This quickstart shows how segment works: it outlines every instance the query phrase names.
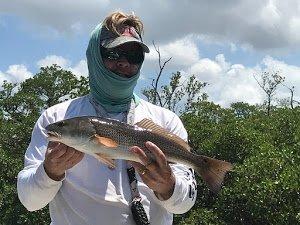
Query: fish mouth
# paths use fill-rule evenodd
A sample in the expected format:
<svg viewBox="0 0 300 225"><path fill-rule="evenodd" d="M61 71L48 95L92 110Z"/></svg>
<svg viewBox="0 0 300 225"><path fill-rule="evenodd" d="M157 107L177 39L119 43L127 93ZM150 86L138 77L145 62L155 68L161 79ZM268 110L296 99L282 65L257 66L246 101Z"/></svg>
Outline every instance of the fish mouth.
<svg viewBox="0 0 300 225"><path fill-rule="evenodd" d="M52 131L47 131L48 138L51 140L57 140L61 139L61 135L59 133Z"/></svg>

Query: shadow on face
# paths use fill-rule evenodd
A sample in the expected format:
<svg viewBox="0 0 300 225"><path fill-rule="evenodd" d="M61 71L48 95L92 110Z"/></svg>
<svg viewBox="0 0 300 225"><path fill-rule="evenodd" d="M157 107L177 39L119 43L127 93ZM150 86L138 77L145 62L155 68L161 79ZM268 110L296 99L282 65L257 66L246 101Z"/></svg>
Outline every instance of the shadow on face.
<svg viewBox="0 0 300 225"><path fill-rule="evenodd" d="M101 53L104 64L106 68L122 77L131 77L137 74L141 66L144 59L144 53L142 48L139 44L132 42L128 43L126 43L119 46L118 47L109 49L101 48Z"/></svg>

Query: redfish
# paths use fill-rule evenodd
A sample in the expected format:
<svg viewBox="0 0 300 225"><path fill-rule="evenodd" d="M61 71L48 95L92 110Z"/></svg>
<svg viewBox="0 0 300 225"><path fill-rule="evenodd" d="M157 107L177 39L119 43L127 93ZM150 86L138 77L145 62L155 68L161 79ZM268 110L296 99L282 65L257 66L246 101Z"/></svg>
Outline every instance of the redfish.
<svg viewBox="0 0 300 225"><path fill-rule="evenodd" d="M232 164L227 162L205 156L192 153L189 145L184 140L148 119L144 119L133 126L115 120L99 117L85 116L68 119L51 124L46 127L49 141L57 141L74 148L79 151L86 153L95 157L113 169L115 166L114 159L120 159L141 162L139 158L129 150L130 147L137 146L144 150L146 154L150 159L155 160L154 156L145 146L145 142L150 141L159 147L165 155L169 163L179 163L194 169L198 175L200 175L212 192L218 192L221 187L225 174L232 169Z"/></svg>

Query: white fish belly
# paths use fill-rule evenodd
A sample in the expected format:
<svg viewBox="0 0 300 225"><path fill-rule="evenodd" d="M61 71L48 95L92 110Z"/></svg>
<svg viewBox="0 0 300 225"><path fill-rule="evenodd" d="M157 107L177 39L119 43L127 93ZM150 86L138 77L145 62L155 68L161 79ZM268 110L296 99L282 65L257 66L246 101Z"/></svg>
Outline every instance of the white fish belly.
<svg viewBox="0 0 300 225"><path fill-rule="evenodd" d="M115 159L119 159L128 160L132 161L141 162L139 158L134 154L130 152L128 147L124 146L112 147L107 147L103 145L101 147L101 145L90 142L88 142L88 144L78 146L74 146L74 148L80 151L88 154L93 156L97 153L103 154L110 158Z"/></svg>

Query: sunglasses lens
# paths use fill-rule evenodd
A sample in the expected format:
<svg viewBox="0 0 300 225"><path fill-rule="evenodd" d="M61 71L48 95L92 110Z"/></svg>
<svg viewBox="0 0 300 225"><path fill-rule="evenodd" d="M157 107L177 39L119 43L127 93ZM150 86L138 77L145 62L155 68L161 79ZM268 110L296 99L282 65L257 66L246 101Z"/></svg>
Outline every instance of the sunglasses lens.
<svg viewBox="0 0 300 225"><path fill-rule="evenodd" d="M144 60L144 55L142 51L126 52L114 49L115 50L111 50L101 49L101 51L102 57L111 60L118 60L123 57L127 59L127 61L131 64L141 64Z"/></svg>
<svg viewBox="0 0 300 225"><path fill-rule="evenodd" d="M118 60L120 57L118 53L113 51L108 51L106 52L105 52L103 56L105 56L103 57L111 60Z"/></svg>
<svg viewBox="0 0 300 225"><path fill-rule="evenodd" d="M144 59L144 55L142 51L138 51L131 53L127 53L127 56L125 56L130 64L140 64L142 63Z"/></svg>

